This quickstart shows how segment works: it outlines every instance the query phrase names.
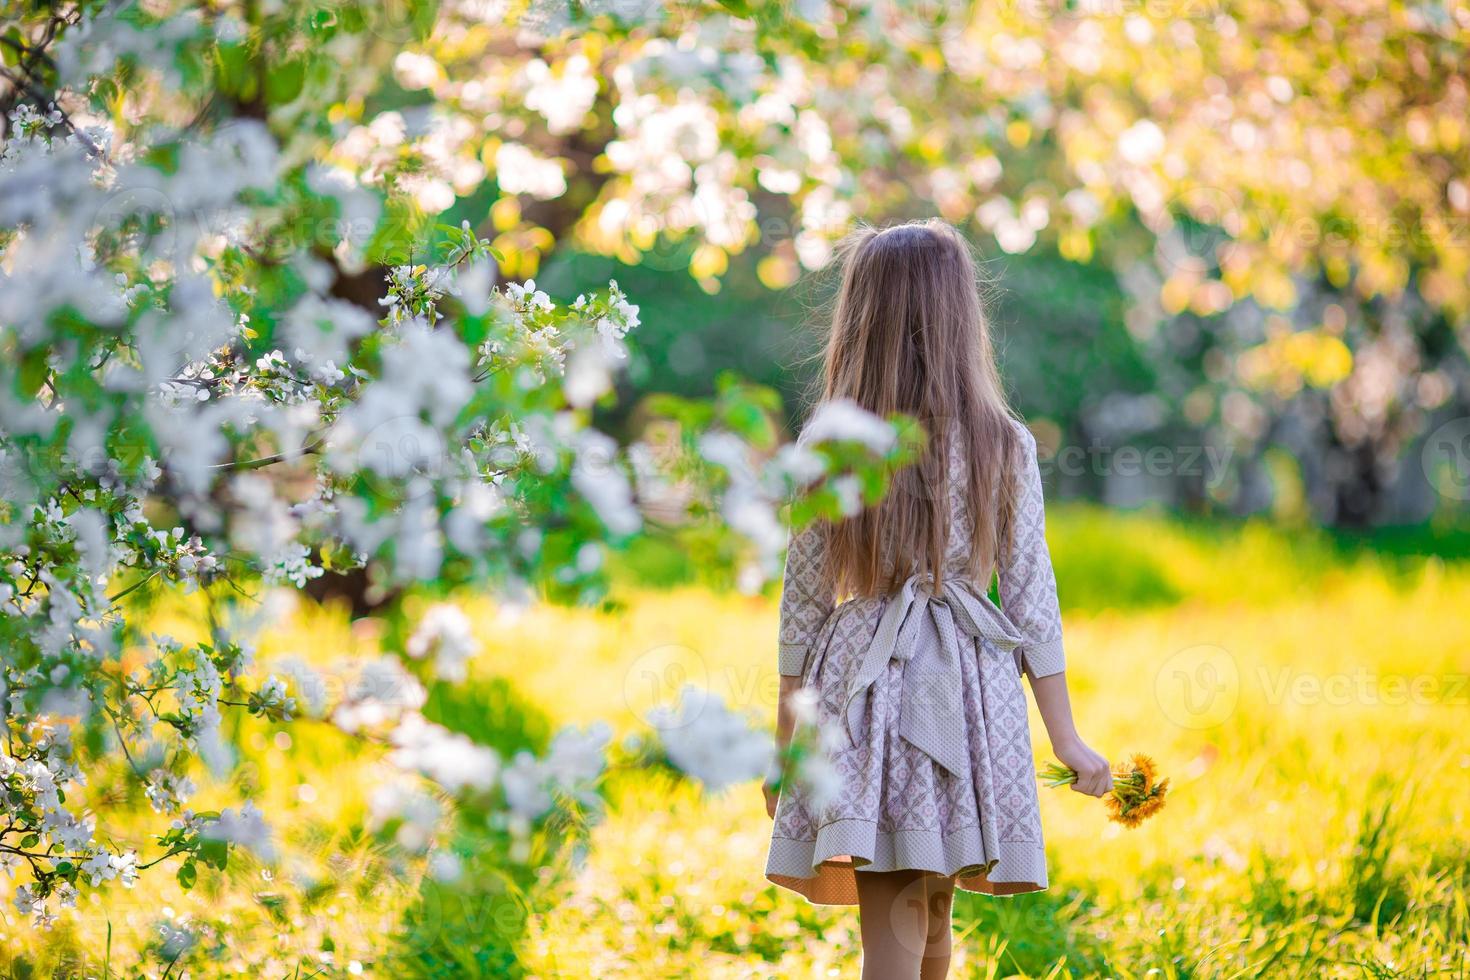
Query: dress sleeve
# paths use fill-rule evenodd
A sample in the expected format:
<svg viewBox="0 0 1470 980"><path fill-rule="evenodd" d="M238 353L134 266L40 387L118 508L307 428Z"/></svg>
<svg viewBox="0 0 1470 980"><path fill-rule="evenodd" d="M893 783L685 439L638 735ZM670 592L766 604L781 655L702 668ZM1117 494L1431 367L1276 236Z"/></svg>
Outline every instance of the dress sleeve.
<svg viewBox="0 0 1470 980"><path fill-rule="evenodd" d="M780 605L779 656L779 671L781 675L798 676L803 674L812 643L836 605L824 573L825 536L818 524L813 524L793 534L788 546Z"/></svg>
<svg viewBox="0 0 1470 980"><path fill-rule="evenodd" d="M1014 518L1014 539L1011 551L999 564L999 592L1005 614L1018 627L1024 638L1019 650L1023 669L1031 679L1063 671L1065 667L1061 619L1054 571L1046 541L1042 486L1034 436L1023 426L1017 426L1022 433L1021 460L1016 475L1017 485Z"/></svg>

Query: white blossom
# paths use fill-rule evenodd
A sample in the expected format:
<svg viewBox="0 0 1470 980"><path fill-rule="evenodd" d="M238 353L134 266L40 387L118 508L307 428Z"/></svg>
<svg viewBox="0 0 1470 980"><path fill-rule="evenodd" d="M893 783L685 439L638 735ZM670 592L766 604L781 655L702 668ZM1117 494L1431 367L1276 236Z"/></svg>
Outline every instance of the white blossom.
<svg viewBox="0 0 1470 980"><path fill-rule="evenodd" d="M566 179L561 164L557 161L543 158L527 147L513 142L506 142L501 144L495 155L495 166L497 182L502 192L510 194L523 194L545 200L561 197L567 190Z"/></svg>
<svg viewBox="0 0 1470 980"><path fill-rule="evenodd" d="M518 752L501 776L507 804L513 815L527 821L536 819L552 808L559 793L571 796L586 805L596 805L592 787L605 766L605 748L612 732L604 722L583 729L567 727L556 734L545 759L538 759L528 751Z"/></svg>
<svg viewBox="0 0 1470 980"><path fill-rule="evenodd" d="M551 133L565 133L577 128L595 101L599 86L588 59L578 53L562 62L560 73L553 72L546 62L538 58L530 60L522 71L522 81L526 88L524 103L526 107L544 115Z"/></svg>
<svg viewBox="0 0 1470 980"><path fill-rule="evenodd" d="M775 749L773 740L745 715L733 712L716 693L687 684L682 690L676 707L660 706L649 712L646 720L660 735L670 762L714 791L736 783L766 776L772 766Z"/></svg>
<svg viewBox="0 0 1470 980"><path fill-rule="evenodd" d="M851 400L839 398L825 401L818 407L802 431L801 442L807 445L828 441L839 442L859 442L874 454L884 454L892 450L897 440L897 434L892 424L861 407Z"/></svg>
<svg viewBox="0 0 1470 980"><path fill-rule="evenodd" d="M434 781L452 795L468 790L482 792L490 789L494 784L500 769L500 759L493 749L477 745L467 737L426 720L420 714L413 713L405 716L393 730L390 739L395 748L389 760L401 768L419 773Z"/></svg>
<svg viewBox="0 0 1470 980"><path fill-rule="evenodd" d="M220 840L246 847L265 860L273 860L276 851L271 832L265 820L263 812L252 802L247 801L238 808L227 808L222 810L217 818L205 822L201 830L204 837Z"/></svg>
<svg viewBox="0 0 1470 980"><path fill-rule="evenodd" d="M427 848L442 815L442 809L437 800L426 792L395 780L378 786L369 798L369 827L375 831L393 823L398 822L395 838L399 845L412 852L420 852Z"/></svg>
<svg viewBox="0 0 1470 980"><path fill-rule="evenodd" d="M413 659L424 659L433 655L435 675L443 680L459 681L465 678L467 661L479 651L479 644L468 618L457 606L447 603L438 603L428 609L407 642L406 651Z"/></svg>
<svg viewBox="0 0 1470 980"><path fill-rule="evenodd" d="M333 723L349 733L378 728L393 723L408 713L417 711L425 702L427 694L417 680L405 671L396 658L384 656L363 662L331 716Z"/></svg>
<svg viewBox="0 0 1470 980"><path fill-rule="evenodd" d="M628 534L637 531L643 521L634 502L632 484L618 459L617 445L611 437L592 429L583 429L577 436L576 455L571 474L572 485L591 505L608 529L615 534Z"/></svg>

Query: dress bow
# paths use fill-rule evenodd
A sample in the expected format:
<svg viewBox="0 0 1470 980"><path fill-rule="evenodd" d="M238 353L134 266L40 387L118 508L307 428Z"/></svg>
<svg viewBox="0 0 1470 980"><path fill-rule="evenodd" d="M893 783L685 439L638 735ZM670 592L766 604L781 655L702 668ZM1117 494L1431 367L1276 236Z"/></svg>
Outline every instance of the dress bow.
<svg viewBox="0 0 1470 980"><path fill-rule="evenodd" d="M848 688L845 709L848 731L854 745L859 744L864 734L863 698L891 659L904 663L899 730L900 736L930 757L933 761L955 775L963 774L969 763L964 725L963 688L958 635L992 641L1000 650L1013 653L1020 671L1019 647L1024 637L990 599L962 577L948 577L936 593L928 576L909 576L899 593L890 598L876 632Z"/></svg>

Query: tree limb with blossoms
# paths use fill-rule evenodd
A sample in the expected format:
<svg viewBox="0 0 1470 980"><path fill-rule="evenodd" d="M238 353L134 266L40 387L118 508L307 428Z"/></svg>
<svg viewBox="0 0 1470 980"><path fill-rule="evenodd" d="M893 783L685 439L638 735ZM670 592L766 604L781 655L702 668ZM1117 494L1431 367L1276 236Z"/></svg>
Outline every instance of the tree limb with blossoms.
<svg viewBox="0 0 1470 980"><path fill-rule="evenodd" d="M213 115L215 99L295 105L320 77L238 79L234 47L261 42L212 8L159 22L127 4L82 4L47 28L59 36L7 41L24 55L0 161L0 643L3 648L0 861L18 880L13 904L44 926L83 892L163 869L187 888L243 845L268 859L274 847L266 816L247 799L218 811L189 806L200 782L226 780L238 756L228 718L241 713L279 724L327 724L376 742L406 778L375 796L373 828L409 851L429 848L442 808L471 802L501 813L516 837L564 806L585 804L604 763L605 728L563 731L544 757L506 759L422 715L425 681L459 679L467 652L463 626L447 606L391 631L388 654L348 666L349 683L331 699L309 666L256 663L251 640L262 594L357 570L384 596L383 617L400 621L402 597L481 585L507 597L594 602L607 590L607 555L651 535L694 543L756 585L778 574L786 500L803 495L802 521L852 505L851 485L876 500L893 468L913 458L922 436L903 420L873 420L893 436L877 449L840 431L802 448L776 446L768 396L732 382L709 403L679 403L653 439L623 445L593 425L593 408L608 404L640 312L614 281L560 305L531 282L501 282L496 247L465 224L404 229L395 193L321 165L277 116ZM148 841L119 839L87 786L99 775L145 795L160 823ZM152 633L149 608L175 594L194 594L205 613L194 638ZM386 266L379 310L335 295L346 266Z"/></svg>

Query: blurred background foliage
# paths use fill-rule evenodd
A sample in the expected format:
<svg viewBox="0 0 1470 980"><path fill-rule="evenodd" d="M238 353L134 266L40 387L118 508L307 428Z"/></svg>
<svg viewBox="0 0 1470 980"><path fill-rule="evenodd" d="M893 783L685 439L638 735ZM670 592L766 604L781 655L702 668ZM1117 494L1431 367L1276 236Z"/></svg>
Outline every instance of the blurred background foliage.
<svg viewBox="0 0 1470 980"><path fill-rule="evenodd" d="M522 139L561 173L549 202L487 165L496 189L452 212L494 227L511 272L572 284L606 255L640 268L624 273L648 297L646 382L651 388L697 391L730 367L796 394L811 373L797 358L821 342L799 328L805 311L820 310L831 239L855 219L878 222L939 213L973 236L995 281L994 310L1016 403L1054 452L1068 446L1107 456L1122 446L1161 447L1174 460L1147 480L1106 465L1063 474L1066 491L1118 502L1158 499L1196 511L1280 514L1346 526L1422 521L1465 495L1434 493L1436 479L1460 488L1470 471L1464 445L1470 210L1465 54L1470 15L1463 4L1178 2L1148 5L742 2L509 7L518 33L537 37L535 75L556 80L574 108ZM485 115L486 25L458 25L446 6L438 26L395 63L405 109L431 96L436 112L471 121L457 152L499 161L505 143L473 131ZM1229 455L1220 472L1204 473L1182 461L1194 446ZM666 274L686 271L715 304Z"/></svg>
<svg viewBox="0 0 1470 980"><path fill-rule="evenodd" d="M1470 497L1470 322L1470 10L1462 1L1171 0L1147 4L885 0L410 0L386 5L312 0L290 4L22 5L4 47L11 77L46 78L36 38L87 11L138 23L192 8L210 43L183 49L179 72L213 74L214 97L160 111L161 91L119 91L112 122L124 137L137 120L164 117L181 127L263 118L292 153L329 162L388 195L390 220L376 232L366 267L345 257L330 234L308 231L341 268L337 293L375 309L385 263L409 260L433 223L468 221L503 253L506 278L538 277L569 299L586 276L615 272L647 311L636 388L699 393L726 369L798 394L811 371L798 360L821 341L799 327L820 304L833 243L851 224L941 214L973 237L995 281L993 307L1015 400L1051 452L1070 447L1106 457L1121 447L1158 448L1175 461L1144 477L1107 464L1061 474L1063 490L1119 503L1154 499L1201 513L1270 513L1349 527L1424 521ZM1208 474L1180 461L1193 447L1209 447L1228 461Z"/></svg>

